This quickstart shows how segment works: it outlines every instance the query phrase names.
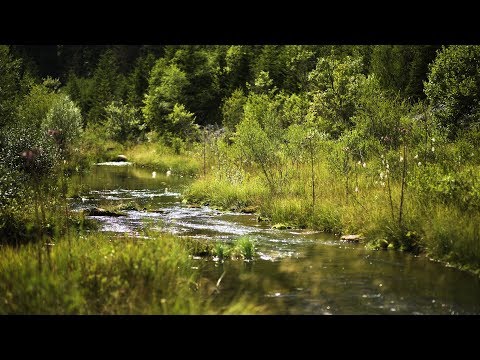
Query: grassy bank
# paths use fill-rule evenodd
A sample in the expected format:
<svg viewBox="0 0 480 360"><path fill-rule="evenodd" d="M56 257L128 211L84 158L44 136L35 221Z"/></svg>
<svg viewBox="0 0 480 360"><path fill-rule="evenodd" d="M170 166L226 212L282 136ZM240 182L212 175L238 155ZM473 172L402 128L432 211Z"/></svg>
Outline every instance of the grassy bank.
<svg viewBox="0 0 480 360"><path fill-rule="evenodd" d="M137 144L129 147L123 152L130 161L139 166L162 172L170 171L174 174L178 174L192 176L198 173L200 168L200 161L191 153L187 151L184 151L179 154L175 153L171 148L165 146L160 143L145 143L141 144Z"/></svg>
<svg viewBox="0 0 480 360"><path fill-rule="evenodd" d="M201 314L256 313L264 310L240 298L228 307L216 305L210 288L215 285L200 278L191 258L191 254L199 251L198 245L170 235L152 235L148 240L123 237L112 239L99 234L72 238L70 242L64 238L53 242L49 247L31 244L16 249L4 246L0 250L0 314Z"/></svg>
<svg viewBox="0 0 480 360"><path fill-rule="evenodd" d="M307 228L340 234L361 234L365 238L366 246L372 249L386 248L424 254L465 270L480 274L480 253L478 195L475 186L480 168L476 164L457 166L455 175L442 173L443 163L425 165L417 162L409 164L402 192L401 162L391 163L387 178L382 158L363 163L353 165L347 174L334 171L328 161L318 161L314 168L315 196L313 196L311 169L308 165L290 166L289 171L276 188L271 188L259 168L251 167L240 180L235 181L228 177L228 169L209 172L206 177L199 178L188 188L184 195L187 202L208 204L227 210L241 211L246 208L256 210L259 221L268 220L271 225L282 224L290 227Z"/></svg>
<svg viewBox="0 0 480 360"><path fill-rule="evenodd" d="M172 173L179 174L186 176L192 176L198 173L201 167L201 162L190 150L180 149L175 150L165 145L158 139L154 139L140 143L128 141L122 143L112 140L104 135L105 129L91 127L84 134L82 143L79 149L78 156L73 160L77 165L81 165L85 168L92 164L100 162L113 161L120 155L125 155L128 161L132 162L136 165L154 170L160 172L166 172L170 170Z"/></svg>

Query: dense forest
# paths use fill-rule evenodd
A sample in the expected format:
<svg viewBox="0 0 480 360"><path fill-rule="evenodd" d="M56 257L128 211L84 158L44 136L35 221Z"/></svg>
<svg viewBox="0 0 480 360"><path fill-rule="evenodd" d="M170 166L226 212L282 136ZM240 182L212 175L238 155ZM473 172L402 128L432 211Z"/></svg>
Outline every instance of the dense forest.
<svg viewBox="0 0 480 360"><path fill-rule="evenodd" d="M16 277L12 275L21 257L11 255L26 247L30 250L56 239L73 238L92 225L84 215L69 211L68 200L80 192L68 182L73 174L89 171L91 165L123 154L134 163L154 170L194 177L183 195L185 203L214 206L220 210L251 212L276 229L297 228L319 230L337 235L358 233L369 249L419 253L478 274L480 269L480 170L480 46L388 45L176 45L4 45L0 47L0 250L15 260L1 261L0 296L10 296ZM185 259L192 244L177 249ZM146 256L143 249L135 249L133 256ZM1 308L0 312L17 312L16 308ZM164 311L161 307L144 311Z"/></svg>

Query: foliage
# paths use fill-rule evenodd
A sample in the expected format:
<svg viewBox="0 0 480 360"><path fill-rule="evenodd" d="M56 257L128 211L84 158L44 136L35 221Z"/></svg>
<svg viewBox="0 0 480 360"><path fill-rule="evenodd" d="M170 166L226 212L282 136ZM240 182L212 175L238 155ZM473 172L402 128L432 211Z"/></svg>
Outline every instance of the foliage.
<svg viewBox="0 0 480 360"><path fill-rule="evenodd" d="M46 116L43 128L53 139L64 153L69 147L78 143L83 130L82 127L82 118L80 110L69 98L67 95L60 95L53 104Z"/></svg>
<svg viewBox="0 0 480 360"><path fill-rule="evenodd" d="M255 241L251 238L247 236L244 236L237 238L234 243L233 254L241 257L246 260L251 260L254 258L255 254Z"/></svg>
<svg viewBox="0 0 480 360"><path fill-rule="evenodd" d="M188 85L188 81L184 72L178 68L176 64L167 65L165 59L159 59L152 70L149 82L149 87L148 92L145 97L145 105L142 110L146 121L150 128L156 130L161 134L169 131L169 125L167 117L173 110L175 104L181 103L185 90Z"/></svg>
<svg viewBox="0 0 480 360"><path fill-rule="evenodd" d="M101 56L92 78L93 83L91 88L92 92L91 96L94 100L88 114L88 122L98 122L103 123L106 116L105 109L112 101L121 99L124 97L125 85L125 79L123 75L118 72L118 60L114 51L108 49Z"/></svg>
<svg viewBox="0 0 480 360"><path fill-rule="evenodd" d="M111 138L116 141L121 142L140 140L144 134L145 126L140 115L140 111L136 108L121 102L113 102L106 107L106 121L105 125Z"/></svg>
<svg viewBox="0 0 480 360"><path fill-rule="evenodd" d="M428 80L425 84L425 92L434 109L435 116L439 118L441 122L449 131L453 138L459 130L460 130L479 123L480 109L478 105L478 99L480 88L480 76L478 69L480 62L480 46L469 46L459 45L455 46L443 47L431 65L428 76Z"/></svg>
<svg viewBox="0 0 480 360"><path fill-rule="evenodd" d="M242 119L244 115L244 106L246 102L246 97L241 89L236 89L229 98L225 100L222 107L223 125L229 130L233 132L236 126Z"/></svg>
<svg viewBox="0 0 480 360"><path fill-rule="evenodd" d="M312 114L317 120L318 125L321 130L336 138L340 136L342 132L352 126L351 118L355 113L361 86L365 80L365 76L362 73L362 63L360 58L352 58L348 56L341 60L333 56L325 58L319 58L316 68L309 74L310 90L312 98L311 110Z"/></svg>

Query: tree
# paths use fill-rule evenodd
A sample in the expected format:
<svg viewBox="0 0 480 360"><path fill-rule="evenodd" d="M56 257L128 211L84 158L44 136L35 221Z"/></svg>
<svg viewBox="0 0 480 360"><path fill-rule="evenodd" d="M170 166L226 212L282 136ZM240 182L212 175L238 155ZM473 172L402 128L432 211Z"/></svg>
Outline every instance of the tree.
<svg viewBox="0 0 480 360"><path fill-rule="evenodd" d="M235 145L239 147L241 152L247 161L259 166L269 186L272 191L277 191L281 180L285 174L283 170L283 160L282 149L284 145L283 139L285 130L281 127L281 118L279 114L280 106L279 98L273 98L267 94L250 94L244 107L244 117L236 127Z"/></svg>
<svg viewBox="0 0 480 360"><path fill-rule="evenodd" d="M123 104L122 102L112 102L106 109L106 128L111 138L117 141L122 142L129 140L134 140L139 139L142 135L145 125L142 121L140 111L136 108L127 104Z"/></svg>
<svg viewBox="0 0 480 360"><path fill-rule="evenodd" d="M225 100L222 106L223 124L227 129L231 131L235 131L235 126L240 122L243 117L244 113L244 109L243 108L245 104L247 99L242 90L238 89L233 92L231 96Z"/></svg>
<svg viewBox="0 0 480 360"><path fill-rule="evenodd" d="M302 92L307 90L308 82L308 74L315 68L316 62L316 58L314 53L308 46L302 45L287 45L284 49L286 60L286 74L284 82L284 89L290 93Z"/></svg>
<svg viewBox="0 0 480 360"><path fill-rule="evenodd" d="M72 145L78 142L83 129L82 126L82 118L80 110L68 96L62 94L55 101L46 116L44 124L44 129L47 134L53 137L55 141L64 155L68 152L68 148Z"/></svg>
<svg viewBox="0 0 480 360"><path fill-rule="evenodd" d="M199 134L199 126L195 122L195 118L194 114L188 111L183 104L176 103L173 108L171 113L167 115L166 119L167 121L166 125L166 129L167 143L172 144L172 139L177 138L177 137L184 141L198 140Z"/></svg>
<svg viewBox="0 0 480 360"><path fill-rule="evenodd" d="M105 109L112 101L121 99L125 88L122 77L119 76L118 62L115 53L109 49L103 53L96 68L93 77L92 98L92 106L88 114L88 122L103 122L106 115Z"/></svg>
<svg viewBox="0 0 480 360"><path fill-rule="evenodd" d="M399 45L377 45L373 49L370 68L370 72L376 75L380 84L383 89L413 100L417 100L424 97L423 90L423 82L426 80L428 71L428 64L435 58L436 46L422 45L423 46Z"/></svg>
<svg viewBox="0 0 480 360"><path fill-rule="evenodd" d="M458 131L479 124L480 118L480 46L451 46L447 47L443 47L430 67L428 76L428 80L425 84L425 93L433 108L434 114L441 122L444 127L448 129L450 137L455 137Z"/></svg>
<svg viewBox="0 0 480 360"><path fill-rule="evenodd" d="M32 131L38 131L42 126L47 114L59 96L53 89L49 88L44 84L37 84L30 89L29 93L24 96L19 103L17 109L17 114L16 116L18 124L22 127L32 129Z"/></svg>
<svg viewBox="0 0 480 360"><path fill-rule="evenodd" d="M310 112L317 120L319 130L327 133L336 138L346 129L350 128L353 124L351 118L355 114L357 102L360 95L360 89L366 77L362 74L362 63L361 58L353 58L349 56L339 59L333 55L328 57L319 59L316 68L309 74L310 86L310 93L312 100Z"/></svg>
<svg viewBox="0 0 480 360"><path fill-rule="evenodd" d="M218 76L220 71L219 56L217 56L217 48L210 46L179 46L170 61L185 73L189 85L185 87L184 98L179 100L179 102L187 105L189 110L195 114L197 123L204 125L208 123L217 123L221 121L219 109L221 102L221 94Z"/></svg>
<svg viewBox="0 0 480 360"><path fill-rule="evenodd" d="M9 46L0 45L0 130L5 126L13 122L15 116L15 112L18 96L19 98L21 87L20 60L14 59L10 52Z"/></svg>
<svg viewBox="0 0 480 360"><path fill-rule="evenodd" d="M182 100L185 100L185 89L189 84L185 72L179 69L177 65L173 64L168 64L166 60L162 58L157 61L151 72L148 91L145 97L144 106L142 109L145 119L150 128L157 130L161 133L169 130L168 127L167 115L171 113L176 103L182 103Z"/></svg>
<svg viewBox="0 0 480 360"><path fill-rule="evenodd" d="M250 64L252 57L252 53L249 46L241 45L228 46L225 57L225 85L229 94L239 88L246 89L246 84L251 78Z"/></svg>
<svg viewBox="0 0 480 360"><path fill-rule="evenodd" d="M151 70L155 64L155 58L153 54L149 53L146 56L137 58L135 67L130 74L128 78L128 94L127 99L129 104L135 107L140 108L143 104L144 95L148 88L148 84Z"/></svg>

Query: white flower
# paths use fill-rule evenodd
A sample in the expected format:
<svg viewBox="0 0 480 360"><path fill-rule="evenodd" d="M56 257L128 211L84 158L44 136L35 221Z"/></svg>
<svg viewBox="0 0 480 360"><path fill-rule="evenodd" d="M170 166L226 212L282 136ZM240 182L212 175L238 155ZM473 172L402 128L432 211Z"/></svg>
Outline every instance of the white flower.
<svg viewBox="0 0 480 360"><path fill-rule="evenodd" d="M423 164L420 162L418 162L418 166L421 166Z"/></svg>
<svg viewBox="0 0 480 360"><path fill-rule="evenodd" d="M389 169L389 164L387 162L386 167L386 169Z"/></svg>
<svg viewBox="0 0 480 360"><path fill-rule="evenodd" d="M435 138L432 138L431 141L434 142L435 142Z"/></svg>
<svg viewBox="0 0 480 360"><path fill-rule="evenodd" d="M384 180L383 179L384 177L384 173L382 172L380 172L380 179Z"/></svg>
<svg viewBox="0 0 480 360"><path fill-rule="evenodd" d="M366 164L364 161L362 165L364 169L365 167L366 169ZM473 152L472 155L473 157Z"/></svg>
<svg viewBox="0 0 480 360"><path fill-rule="evenodd" d="M418 155L417 153L414 157L414 159L418 159Z"/></svg>
<svg viewBox="0 0 480 360"><path fill-rule="evenodd" d="M435 150L434 146L432 146L431 151L434 152Z"/></svg>
<svg viewBox="0 0 480 360"><path fill-rule="evenodd" d="M400 162L403 162L404 159L403 156L400 156Z"/></svg>
<svg viewBox="0 0 480 360"><path fill-rule="evenodd" d="M355 188L355 192L358 192L359 190L357 185Z"/></svg>

